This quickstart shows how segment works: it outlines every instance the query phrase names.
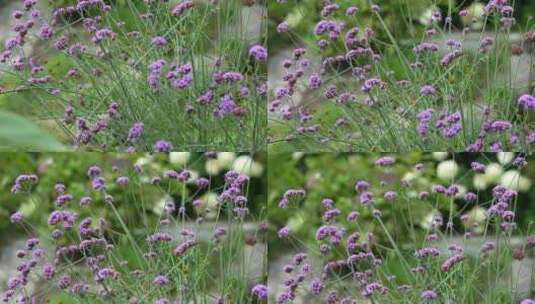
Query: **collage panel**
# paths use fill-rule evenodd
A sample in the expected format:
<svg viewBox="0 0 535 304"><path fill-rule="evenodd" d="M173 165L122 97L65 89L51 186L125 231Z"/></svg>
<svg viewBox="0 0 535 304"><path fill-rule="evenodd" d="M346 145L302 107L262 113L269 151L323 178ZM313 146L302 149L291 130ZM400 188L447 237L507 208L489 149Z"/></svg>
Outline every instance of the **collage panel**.
<svg viewBox="0 0 535 304"><path fill-rule="evenodd" d="M535 0L0 0L0 303L18 304L535 304L535 157L532 152L535 142Z"/></svg>
<svg viewBox="0 0 535 304"><path fill-rule="evenodd" d="M269 155L268 185L269 231L269 303L344 303L467 303L532 303L535 286L535 246L534 221L535 215L533 181L535 177L535 158L513 153L480 153L412 152L400 154L340 153L285 153Z"/></svg>
<svg viewBox="0 0 535 304"><path fill-rule="evenodd" d="M381 0L325 1L311 0L293 1L269 1L268 39L270 48L269 69L268 143L271 150L282 152L302 151L306 152L457 151L476 152L531 151L535 140L535 130L532 114L535 104L534 62L535 28L533 22L535 2L528 0L509 1L505 0L474 1L452 0L435 1L423 0Z"/></svg>
<svg viewBox="0 0 535 304"><path fill-rule="evenodd" d="M226 0L222 1L200 0L163 1L159 0L130 1L118 0L57 0L51 1L23 0L5 0L0 2L0 116L0 149L12 151L56 151L60 150L165 152L174 151L264 151L266 126L267 48L265 32L266 5L261 1Z"/></svg>
<svg viewBox="0 0 535 304"><path fill-rule="evenodd" d="M215 153L174 152L157 154L80 153L0 153L1 194L0 217L0 294L2 303L38 303L61 304L100 303L160 304L197 303L261 303L267 295L266 192L266 154L251 155L227 152Z"/></svg>

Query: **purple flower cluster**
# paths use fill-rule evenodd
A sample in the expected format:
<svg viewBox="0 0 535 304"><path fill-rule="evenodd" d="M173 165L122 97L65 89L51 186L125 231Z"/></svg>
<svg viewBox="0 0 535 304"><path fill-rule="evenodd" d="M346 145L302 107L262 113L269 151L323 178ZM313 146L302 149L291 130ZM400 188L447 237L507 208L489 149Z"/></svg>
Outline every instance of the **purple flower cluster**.
<svg viewBox="0 0 535 304"><path fill-rule="evenodd" d="M173 148L172 144L170 142L163 140L158 140L154 145L154 151L159 152L170 152Z"/></svg>
<svg viewBox="0 0 535 304"><path fill-rule="evenodd" d="M252 295L260 300L267 300L268 294L268 289L266 285L261 284L257 284L251 289L251 293Z"/></svg>
<svg viewBox="0 0 535 304"><path fill-rule="evenodd" d="M144 129L144 124L141 122L136 122L130 129L128 135L128 141L134 143L138 141L142 134Z"/></svg>
<svg viewBox="0 0 535 304"><path fill-rule="evenodd" d="M433 300L437 299L437 295L434 291L430 290L426 290L422 292L421 297L422 299L427 300Z"/></svg>
<svg viewBox="0 0 535 304"><path fill-rule="evenodd" d="M452 268L461 262L465 259L465 256L461 254L455 254L444 261L441 266L441 270L445 272L449 272Z"/></svg>
<svg viewBox="0 0 535 304"><path fill-rule="evenodd" d="M160 59L153 62L149 65L149 74L147 80L150 87L154 89L158 87L159 85L160 76L163 68L166 64L166 60Z"/></svg>
<svg viewBox="0 0 535 304"><path fill-rule="evenodd" d="M436 91L434 87L431 85L426 85L422 87L420 91L420 94L425 96L434 95L435 95Z"/></svg>
<svg viewBox="0 0 535 304"><path fill-rule="evenodd" d="M385 156L380 158L375 161L375 164L382 167L387 167L392 166L395 162L395 158L390 156Z"/></svg>
<svg viewBox="0 0 535 304"><path fill-rule="evenodd" d="M172 9L171 14L176 17L180 17L181 16L187 11L193 8L194 6L194 2L191 0L183 0Z"/></svg>
<svg viewBox="0 0 535 304"><path fill-rule="evenodd" d="M14 212L10 217L10 219L11 223L16 224L21 223L24 219L24 217L22 213L20 212Z"/></svg>
<svg viewBox="0 0 535 304"><path fill-rule="evenodd" d="M192 84L193 80L192 72L194 67L189 63L186 64L180 65L176 64L172 64L166 78L171 82L173 87L182 90L188 88Z"/></svg>
<svg viewBox="0 0 535 304"><path fill-rule="evenodd" d="M166 285L169 284L169 279L167 278L168 277L163 275L159 275L154 278L153 283L155 285L161 287Z"/></svg>
<svg viewBox="0 0 535 304"><path fill-rule="evenodd" d="M164 37L160 36L155 36L157 37L152 38L152 44L156 46L161 47L165 46L167 44L167 40Z"/></svg>
<svg viewBox="0 0 535 304"><path fill-rule="evenodd" d="M279 208L288 208L289 204L293 202L297 202L301 199L305 197L306 193L304 189L288 189L284 194L282 198L279 203Z"/></svg>
<svg viewBox="0 0 535 304"><path fill-rule="evenodd" d="M253 45L249 50L249 56L253 57L258 61L266 61L268 57L268 53L266 48L264 46L260 45Z"/></svg>
<svg viewBox="0 0 535 304"><path fill-rule="evenodd" d="M194 247L198 243L194 240L187 240L183 242L176 246L173 252L175 256L180 257L184 256L190 248Z"/></svg>
<svg viewBox="0 0 535 304"><path fill-rule="evenodd" d="M434 247L423 247L425 248L421 248L416 251L416 256L419 258L435 257L440 255L440 251L438 248Z"/></svg>
<svg viewBox="0 0 535 304"><path fill-rule="evenodd" d="M48 222L49 225L56 225L60 223L63 223L63 228L67 230L73 228L74 224L78 217L78 215L79 214L64 210L55 210L49 215Z"/></svg>
<svg viewBox="0 0 535 304"><path fill-rule="evenodd" d="M518 100L518 104L522 107L529 110L534 109L535 109L535 97L531 95L525 94L526 95L522 95Z"/></svg>
<svg viewBox="0 0 535 304"><path fill-rule="evenodd" d="M38 179L37 175L31 174L32 175L22 174L24 175L19 175L15 180L14 184L11 188L11 193L20 193L18 192L29 190L33 185L37 184L38 180Z"/></svg>
<svg viewBox="0 0 535 304"><path fill-rule="evenodd" d="M418 134L423 137L427 135L429 131L429 124L432 119L434 111L434 109L430 108L427 109L422 111L417 115L417 117L419 121L417 129Z"/></svg>
<svg viewBox="0 0 535 304"><path fill-rule="evenodd" d="M447 113L441 115L438 119L435 126L441 133L443 137L448 138L454 138L459 134L462 129L461 115L460 112L456 112L448 115Z"/></svg>

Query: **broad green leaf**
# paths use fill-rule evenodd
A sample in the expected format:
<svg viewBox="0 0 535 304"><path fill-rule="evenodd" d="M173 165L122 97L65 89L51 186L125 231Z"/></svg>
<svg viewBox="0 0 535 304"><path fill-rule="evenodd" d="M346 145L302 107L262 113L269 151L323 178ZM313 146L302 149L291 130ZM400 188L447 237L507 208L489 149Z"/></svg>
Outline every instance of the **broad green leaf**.
<svg viewBox="0 0 535 304"><path fill-rule="evenodd" d="M0 111L0 150L5 151L64 151L68 149L52 136L40 128L32 122L18 115L4 111Z"/></svg>

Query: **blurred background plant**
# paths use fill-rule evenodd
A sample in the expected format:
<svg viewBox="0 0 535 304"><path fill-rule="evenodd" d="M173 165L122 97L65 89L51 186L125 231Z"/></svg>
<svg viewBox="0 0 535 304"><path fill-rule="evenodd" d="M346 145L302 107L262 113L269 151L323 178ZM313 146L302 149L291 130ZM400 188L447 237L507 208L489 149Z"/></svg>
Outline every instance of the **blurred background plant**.
<svg viewBox="0 0 535 304"><path fill-rule="evenodd" d="M359 205L357 193L354 186L357 180L365 180L374 185L378 185L381 180L393 181L389 188L394 187L398 193L403 193L403 185L395 181L402 180L410 183L414 189L400 196L395 203L386 203L380 193L376 195L376 204L382 213L382 217L387 227L402 243L409 242L411 236L408 229L414 225L415 231L421 239L427 232L426 228L436 212L440 212L445 219L449 215L449 200L441 196L437 196L437 210L433 204L435 198L425 201L418 198L419 191L429 191L432 185L449 185L452 181L459 186L460 192L455 198L454 213L468 214L471 224L475 221L484 222L486 210L474 203L467 203L463 197L466 192L471 191L478 194L480 203L490 201L493 186L501 184L519 192L517 210L519 231L526 232L535 217L535 207L532 203L535 199L532 182L535 177L535 158L528 158L529 165L520 172L511 165L516 153L481 154L475 153L460 153L452 154L444 152L427 153L415 152L395 156L398 161L387 176L374 163L380 154L323 153L317 154L296 153L269 154L268 186L268 205L271 230L269 243L270 255L283 254L288 247L273 232L287 225L295 236L306 244L315 242L315 228L322 225L322 209L321 201L325 198L332 198L343 214L348 214ZM278 204L286 190L304 188L307 196L300 204L296 212L289 212L285 209L278 208ZM369 210L365 209L361 213L359 222L383 242L386 238ZM415 223L407 223L408 219L399 217L395 208L389 208L391 204L410 208L414 218L420 220ZM480 174L470 170L470 165L474 160L487 165L485 172ZM463 223L455 221L455 230L462 231ZM415 170L414 166L419 163L424 164L424 170ZM375 187L373 192L382 190Z"/></svg>

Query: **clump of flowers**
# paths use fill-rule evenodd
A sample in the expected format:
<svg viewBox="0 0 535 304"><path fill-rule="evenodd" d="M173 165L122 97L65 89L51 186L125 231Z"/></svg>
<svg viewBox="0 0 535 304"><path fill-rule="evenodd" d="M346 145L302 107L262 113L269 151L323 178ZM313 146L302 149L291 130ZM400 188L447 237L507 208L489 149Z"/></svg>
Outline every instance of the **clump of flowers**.
<svg viewBox="0 0 535 304"><path fill-rule="evenodd" d="M214 1L202 3L186 0L174 1L139 1L134 5L96 1L78 0L75 4L55 7L50 14L34 1L24 1L24 8L13 13L14 25L0 54L0 58L5 74L16 76L12 94L30 93L39 112L46 113L57 122L59 127L75 147L87 149L110 149L122 151L166 151L170 148L205 151L209 148L223 150L243 150L263 144L266 96L265 65L268 54L263 44L252 43L243 33L234 34L235 30L245 28L244 19L227 17L243 9L240 1L232 0L224 4ZM37 45L40 52L28 52L28 46ZM168 146L162 147L159 142L169 142ZM254 42L262 37L251 37ZM216 26L211 20L217 20Z"/></svg>
<svg viewBox="0 0 535 304"><path fill-rule="evenodd" d="M316 218L299 219L303 207L296 204L279 204L278 217L283 213L291 214L286 225L278 230L278 237L286 251L291 246L286 264L280 269L281 275L269 281L273 303L297 303L305 300L310 303L358 303L366 301L373 303L439 303L451 301L462 303L469 297L477 303L513 303L523 299L528 291L519 288L517 284L523 277L511 276L513 261L524 259L525 253L533 247L532 236L526 238L524 228L517 227L518 192L499 183L490 192L490 200L479 199L478 195L455 182L456 171L446 184L431 184L422 174L430 164L418 163L412 168L400 173L399 159L406 160L402 155L386 156L374 159L364 154L359 161L371 164L373 170L363 173L367 178L356 181L352 198L346 196L325 198L313 204L319 211ZM298 193L300 202L310 199L306 196L310 189L314 201L318 201L314 183L310 183L308 190L287 190L282 196L281 202ZM498 159L514 166L520 162L525 166L526 159L522 156L504 161L507 155L498 155ZM473 174L485 170L485 165L475 161L468 165ZM341 194L341 180L330 181L329 188ZM314 234L314 240L303 238L308 234ZM500 280L505 272L508 276L508 280ZM473 215L480 210L484 217ZM524 276L533 276L533 270L529 271ZM515 237L517 244L510 242Z"/></svg>
<svg viewBox="0 0 535 304"><path fill-rule="evenodd" d="M252 263L247 255L247 247L261 243L266 226L250 213L250 207L255 205L248 190L251 178L240 171L229 170L221 176L200 176L187 168L184 162L179 171L158 169L137 162L133 168L125 165L111 169L95 165L87 169L85 196L75 197L69 193L69 181L57 183L51 191L56 197L55 208L48 214L47 229L33 229L33 223L25 218L20 210L10 216L11 223L29 232L29 238L16 254L19 261L15 273L10 276L1 296L2 303L45 303L55 294L64 294L74 301L96 303L173 303L195 301L207 303L264 303L267 298L267 286L262 283L263 272L255 275L248 263L262 264L265 254L257 253ZM36 175L20 175L14 182L13 195L25 196L34 202L39 195L32 190L40 185ZM153 203L148 199L147 192L163 195L164 199ZM136 209L138 220L125 216L124 208ZM208 159L216 159L217 155L207 154ZM263 212L261 204L254 207ZM246 229L246 222L253 225Z"/></svg>
<svg viewBox="0 0 535 304"><path fill-rule="evenodd" d="M389 27L380 7L372 2L356 7L342 1L323 1L316 26L310 29L314 45L297 45L292 55L281 62L280 69L282 77L275 82L269 104L272 144L310 150L376 151L451 150L475 152L531 150L535 142L535 131L530 116L535 104L530 88L519 88L513 77L517 72L510 67L511 57L527 51L533 37L532 31L520 42L512 42L511 29L515 22L512 1L489 1L482 13L473 16L472 24L481 23L486 32L470 35L477 30L470 25L456 30L455 17L468 18L468 11L450 4L446 14L434 6L420 29L414 25L414 20L404 20L414 33L402 39L415 41L411 46L391 34L396 30ZM276 36L292 35L291 22L283 21L277 28ZM472 36L481 37L474 43L480 47L473 48L470 40ZM399 18L408 18L399 12L389 12ZM482 71L495 75L481 79ZM509 50L518 47L516 53Z"/></svg>

